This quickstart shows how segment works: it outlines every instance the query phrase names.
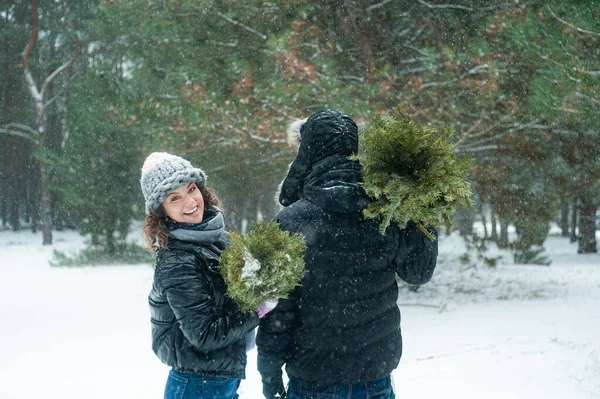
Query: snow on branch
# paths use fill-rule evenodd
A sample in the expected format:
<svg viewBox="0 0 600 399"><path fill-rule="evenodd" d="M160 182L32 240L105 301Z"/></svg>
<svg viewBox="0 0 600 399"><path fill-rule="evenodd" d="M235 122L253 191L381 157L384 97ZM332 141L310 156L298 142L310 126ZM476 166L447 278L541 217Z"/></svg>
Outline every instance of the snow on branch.
<svg viewBox="0 0 600 399"><path fill-rule="evenodd" d="M447 4L439 4L441 5L427 3L423 0L418 0L419 3L429 8L436 9L434 8L445 9L459 9L469 11L473 11L473 9L474 8L461 5Z"/></svg>
<svg viewBox="0 0 600 399"><path fill-rule="evenodd" d="M48 86L51 82L58 76L67 69L71 67L74 63L79 53L80 49L80 44L78 39L76 42L76 48L74 53L71 59L63 64L59 67L47 77L42 87L41 94L43 99Z"/></svg>
<svg viewBox="0 0 600 399"><path fill-rule="evenodd" d="M459 9L469 11L469 12L474 11L487 11L496 9L503 8L510 6L512 4L509 2L485 7L481 7L477 8L460 5L450 4L434 4L428 3L423 0L418 0L419 3L429 8L436 9L434 8L441 9Z"/></svg>
<svg viewBox="0 0 600 399"><path fill-rule="evenodd" d="M459 148L460 152L475 152L488 151L497 150L501 147L495 144L488 144L490 145L485 145L469 147L461 147Z"/></svg>
<svg viewBox="0 0 600 399"><path fill-rule="evenodd" d="M56 99L63 95L64 92L67 91L71 83L75 78L77 75L76 73L72 73L67 80L67 81L58 93L55 94L54 97L47 101L44 105L44 107L46 107L53 103Z"/></svg>
<svg viewBox="0 0 600 399"><path fill-rule="evenodd" d="M600 77L600 71L588 71L575 67L573 69L574 72L580 72L586 75L597 77Z"/></svg>
<svg viewBox="0 0 600 399"><path fill-rule="evenodd" d="M553 128L552 126L535 123L514 123L508 126L511 128L508 132L512 132L522 130L540 130L545 131L552 134L557 134L569 136L587 135L588 136L600 136L600 131L596 131L590 130L586 131L582 131L563 129Z"/></svg>
<svg viewBox="0 0 600 399"><path fill-rule="evenodd" d="M575 93L577 97L582 98L588 99L594 103L600 104L600 99L592 97L586 94L576 91Z"/></svg>
<svg viewBox="0 0 600 399"><path fill-rule="evenodd" d="M2 133L10 135L24 138L28 140L37 144L39 141L32 134L28 133L9 127L5 128L6 127L0 127L0 133Z"/></svg>
<svg viewBox="0 0 600 399"><path fill-rule="evenodd" d="M18 123L10 123L2 126L9 129L15 129L29 132L30 134L35 135L37 134L37 131L29 126L24 124Z"/></svg>
<svg viewBox="0 0 600 399"><path fill-rule="evenodd" d="M575 30L580 33L586 34L594 36L600 36L600 33L591 31L584 29L578 27L562 19L555 14L552 9L548 5L548 10L549 10L553 17L561 23Z"/></svg>
<svg viewBox="0 0 600 399"><path fill-rule="evenodd" d="M539 51L538 54L542 60L547 61L554 64L559 66L567 76L569 79L578 83L581 83L581 80L574 77L568 71L577 72L586 75L596 77L600 77L600 71L589 71L576 67L570 67L553 59L551 56L542 54Z"/></svg>
<svg viewBox="0 0 600 399"><path fill-rule="evenodd" d="M213 12L218 16L235 26L238 26L258 36L263 40L267 40L267 36L264 34L244 24L229 17L217 10Z"/></svg>
<svg viewBox="0 0 600 399"><path fill-rule="evenodd" d="M469 70L457 77L449 79L444 81L429 82L423 84L423 88L435 87L442 86L446 86L456 82L465 78L468 76L480 73L488 73L488 71L484 71L490 66L486 63L484 64L475 66Z"/></svg>
<svg viewBox="0 0 600 399"><path fill-rule="evenodd" d="M384 1L374 4L366 8L365 11L368 13L372 12L372 10L379 8L392 1L393 0L384 0Z"/></svg>

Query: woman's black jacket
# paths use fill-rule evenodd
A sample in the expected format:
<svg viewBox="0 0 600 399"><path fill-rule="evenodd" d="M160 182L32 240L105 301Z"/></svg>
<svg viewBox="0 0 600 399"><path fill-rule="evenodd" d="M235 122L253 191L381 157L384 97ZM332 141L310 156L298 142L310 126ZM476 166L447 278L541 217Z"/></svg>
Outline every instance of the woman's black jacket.
<svg viewBox="0 0 600 399"><path fill-rule="evenodd" d="M369 200L360 186L360 166L344 157L333 156L315 164L304 185L303 198L282 210L275 218L285 231L302 233L307 243L307 249L304 257L308 274L287 299L280 299L278 306L261 320L257 337L258 365L263 381L265 396L270 397L281 388L281 369L284 364L289 377L306 382L337 385L371 381L388 376L398 364L402 353L402 340L400 328L400 313L397 305L398 291L396 275L408 283L418 285L426 283L432 276L437 260L437 241L431 242L412 223L404 229L392 224L383 235L378 232L379 221L365 218L362 213Z"/></svg>
<svg viewBox="0 0 600 399"><path fill-rule="evenodd" d="M241 313L237 305L225 296L226 285L218 270L219 255L205 247L197 244L170 238L168 248L160 251L157 256L153 285L149 297L152 332L152 348L162 362L180 372L200 376L213 376L233 378L245 378L246 355L245 350L245 335L257 326L258 320L256 313Z"/></svg>

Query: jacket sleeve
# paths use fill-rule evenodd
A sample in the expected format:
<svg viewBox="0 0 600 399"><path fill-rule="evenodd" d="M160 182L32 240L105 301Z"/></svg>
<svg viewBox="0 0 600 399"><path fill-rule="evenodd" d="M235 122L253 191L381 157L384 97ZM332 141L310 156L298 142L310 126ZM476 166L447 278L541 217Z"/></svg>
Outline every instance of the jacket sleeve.
<svg viewBox="0 0 600 399"><path fill-rule="evenodd" d="M405 229L399 230L399 246L394 260L397 273L402 280L410 284L417 285L421 285L427 283L431 278L436 267L438 251L438 242L436 229L431 224L426 228L437 238L433 242L421 232L413 222L409 222Z"/></svg>
<svg viewBox="0 0 600 399"><path fill-rule="evenodd" d="M256 327L258 323L258 317L255 312L244 313L240 311L217 314L216 302L207 278L200 274L195 264L195 257L191 256L167 260L163 266L161 282L162 289L184 335L198 350L206 352L216 349L225 347L245 336L246 333Z"/></svg>
<svg viewBox="0 0 600 399"><path fill-rule="evenodd" d="M290 294L287 299L280 299L277 306L273 310L260 320L256 341L258 354L257 359L257 368L261 375L263 386L263 394L268 399L275 398L277 394L283 395L282 367L287 361L288 352L292 339L292 332L296 323L298 306L297 302L299 295L300 287L296 287Z"/></svg>

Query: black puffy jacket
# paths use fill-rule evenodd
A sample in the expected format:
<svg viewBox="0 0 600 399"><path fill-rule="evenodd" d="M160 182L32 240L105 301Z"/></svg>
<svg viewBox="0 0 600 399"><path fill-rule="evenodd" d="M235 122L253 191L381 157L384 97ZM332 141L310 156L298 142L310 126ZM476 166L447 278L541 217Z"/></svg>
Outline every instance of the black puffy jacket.
<svg viewBox="0 0 600 399"><path fill-rule="evenodd" d="M245 378L246 355L245 350L245 335L258 325L258 317L254 312L242 314L235 303L225 296L226 285L218 270L219 255L206 247L192 243L170 238L168 248L159 252L157 257L153 285L149 298L152 332L152 347L159 359L165 364L174 368L180 372L200 376L213 376L233 378Z"/></svg>
<svg viewBox="0 0 600 399"><path fill-rule="evenodd" d="M285 299L280 300L278 306L261 320L257 337L258 365L263 381L265 396L270 397L281 388L281 367L285 364L288 377L308 382L336 385L372 381L389 375L398 365L402 352L402 340L400 328L400 313L397 305L398 289L395 274L410 284L424 284L432 278L437 258L437 241L431 242L412 224L403 229L391 224L383 235L378 232L379 221L365 218L362 213L369 200L361 186L361 164L349 161L346 154L331 155L317 161L308 160L302 146L308 149L303 132L301 148L296 163L308 165L308 176L295 186L301 189L300 199L295 201L294 186L288 190L291 205L281 211L275 218L285 231L302 233L307 243L307 249L304 256L308 273L297 288ZM338 128L339 123L351 123L341 120L338 113L329 114L323 113L318 121L323 127L323 119L343 134L349 134L346 130ZM346 151L337 138L330 147L334 153ZM286 181L301 175L292 169ZM436 235L435 229L430 226L430 231ZM320 151L327 146L318 145Z"/></svg>

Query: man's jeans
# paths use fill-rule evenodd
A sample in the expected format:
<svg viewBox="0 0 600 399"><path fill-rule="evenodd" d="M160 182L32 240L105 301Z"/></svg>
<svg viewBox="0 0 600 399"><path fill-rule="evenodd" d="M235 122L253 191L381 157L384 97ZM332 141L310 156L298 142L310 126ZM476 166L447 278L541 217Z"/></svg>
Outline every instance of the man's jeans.
<svg viewBox="0 0 600 399"><path fill-rule="evenodd" d="M349 385L325 385L321 384L307 383L294 379L290 379L287 392L287 399L396 399L392 387L391 377L389 376L378 380L365 383L360 383Z"/></svg>
<svg viewBox="0 0 600 399"><path fill-rule="evenodd" d="M164 394L164 399L238 399L237 390L240 384L240 379L216 377L199 377L180 373L172 369L169 374Z"/></svg>

